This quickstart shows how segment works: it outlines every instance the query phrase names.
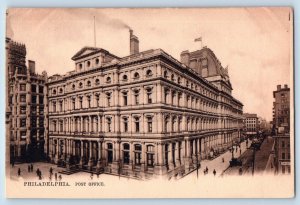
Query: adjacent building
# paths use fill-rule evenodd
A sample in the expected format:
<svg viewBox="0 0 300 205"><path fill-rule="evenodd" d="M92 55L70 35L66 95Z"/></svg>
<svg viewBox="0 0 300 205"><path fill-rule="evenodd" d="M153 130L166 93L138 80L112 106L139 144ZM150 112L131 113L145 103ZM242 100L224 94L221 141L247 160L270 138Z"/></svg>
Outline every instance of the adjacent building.
<svg viewBox="0 0 300 205"><path fill-rule="evenodd" d="M248 113L244 113L244 120L246 132L247 137L249 137L253 136L257 134L259 122L258 124L258 118L257 114Z"/></svg>
<svg viewBox="0 0 300 205"><path fill-rule="evenodd" d="M161 49L155 49L139 52L139 39L130 30L130 55L125 57L119 57L102 48L92 47L85 47L78 51L72 58L74 62L74 70L63 75L56 75L49 77L47 93L49 106L46 111L50 122L47 126L45 152L53 163L66 167L66 172L73 172L81 170L110 173L132 177L145 178L161 175L169 177L184 175L195 169L201 160L222 152L232 145L232 141L240 138L240 133L243 126L243 104L232 96L232 86L230 82L227 68L223 68L213 51L206 47L194 52L185 51L181 53L181 62L177 60Z"/></svg>
<svg viewBox="0 0 300 205"><path fill-rule="evenodd" d="M29 60L26 66L26 45L12 41L9 37L6 40L6 130L7 142L9 142L10 151L10 161L34 161L43 158L44 154L45 134L44 124L45 120L44 114L45 102L45 90L46 92L45 82L47 79L47 74L43 72L43 75L38 75L35 70L35 62Z"/></svg>
<svg viewBox="0 0 300 205"><path fill-rule="evenodd" d="M290 88L286 85L282 86L277 84L277 90L273 91L274 102L273 105L273 133L275 133L275 162L276 172L279 174L289 174L291 171L291 161L290 163L291 158L290 154L291 150L290 145Z"/></svg>

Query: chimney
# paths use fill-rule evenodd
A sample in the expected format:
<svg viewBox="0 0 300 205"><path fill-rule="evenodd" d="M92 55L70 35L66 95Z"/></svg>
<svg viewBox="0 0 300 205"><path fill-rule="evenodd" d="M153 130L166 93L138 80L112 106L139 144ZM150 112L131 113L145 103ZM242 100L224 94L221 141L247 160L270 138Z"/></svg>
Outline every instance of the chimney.
<svg viewBox="0 0 300 205"><path fill-rule="evenodd" d="M284 84L284 88L288 88L287 84Z"/></svg>
<svg viewBox="0 0 300 205"><path fill-rule="evenodd" d="M281 85L277 85L277 91L280 90L281 90Z"/></svg>
<svg viewBox="0 0 300 205"><path fill-rule="evenodd" d="M139 53L139 43L138 36L137 38L134 34L133 36L133 30L131 29L129 30L130 34L130 55L136 54Z"/></svg>
<svg viewBox="0 0 300 205"><path fill-rule="evenodd" d="M35 73L35 61L29 60L28 61L28 66L30 73Z"/></svg>
<svg viewBox="0 0 300 205"><path fill-rule="evenodd" d="M181 63L186 64L184 65L189 66L190 58L190 54L188 50L184 51L182 51L180 56L181 60Z"/></svg>

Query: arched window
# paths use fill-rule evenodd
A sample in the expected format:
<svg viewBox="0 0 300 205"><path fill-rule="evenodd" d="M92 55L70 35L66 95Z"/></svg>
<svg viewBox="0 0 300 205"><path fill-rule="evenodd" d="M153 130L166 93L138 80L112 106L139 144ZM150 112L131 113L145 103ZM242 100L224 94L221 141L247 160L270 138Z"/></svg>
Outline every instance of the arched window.
<svg viewBox="0 0 300 205"><path fill-rule="evenodd" d="M134 148L135 160L135 165L141 165L141 160L142 150L142 146L139 144L135 144Z"/></svg>
<svg viewBox="0 0 300 205"><path fill-rule="evenodd" d="M168 72L166 71L164 71L164 78L168 78Z"/></svg>
<svg viewBox="0 0 300 205"><path fill-rule="evenodd" d="M79 83L79 88L82 88L83 86L82 82Z"/></svg>
<svg viewBox="0 0 300 205"><path fill-rule="evenodd" d="M112 132L111 125L112 122L111 117L108 117L106 118L107 122L107 130L108 132Z"/></svg>
<svg viewBox="0 0 300 205"><path fill-rule="evenodd" d="M56 89L53 89L52 94L55 95L56 95Z"/></svg>
<svg viewBox="0 0 300 205"><path fill-rule="evenodd" d="M139 73L137 72L134 73L134 78L137 79L141 78L140 77Z"/></svg>
<svg viewBox="0 0 300 205"><path fill-rule="evenodd" d="M178 84L181 84L181 79L182 78L178 77Z"/></svg>
<svg viewBox="0 0 300 205"><path fill-rule="evenodd" d="M72 89L75 90L75 84L72 84Z"/></svg>
<svg viewBox="0 0 300 205"><path fill-rule="evenodd" d="M59 90L59 93L63 93L63 89L61 87Z"/></svg>
<svg viewBox="0 0 300 205"><path fill-rule="evenodd" d="M171 80L174 81L175 81L175 78L173 73L171 76Z"/></svg>
<svg viewBox="0 0 300 205"><path fill-rule="evenodd" d="M107 146L107 159L108 163L112 163L113 161L113 144L112 143L108 143Z"/></svg>
<svg viewBox="0 0 300 205"><path fill-rule="evenodd" d="M128 79L127 75L123 75L123 76L122 80L125 81L129 80Z"/></svg>
<svg viewBox="0 0 300 205"><path fill-rule="evenodd" d="M81 63L79 65L79 69L83 69L81 68L83 67Z"/></svg>
<svg viewBox="0 0 300 205"><path fill-rule="evenodd" d="M111 77L107 77L106 80L107 83L111 83Z"/></svg>
<svg viewBox="0 0 300 205"><path fill-rule="evenodd" d="M97 58L95 61L96 64L99 64L100 60Z"/></svg>
<svg viewBox="0 0 300 205"><path fill-rule="evenodd" d="M130 145L128 143L124 143L126 144L123 144L123 163L125 164L129 164L130 160Z"/></svg>
<svg viewBox="0 0 300 205"><path fill-rule="evenodd" d="M136 132L140 132L140 121L139 117L134 117L135 125L135 130Z"/></svg>
<svg viewBox="0 0 300 205"><path fill-rule="evenodd" d="M146 76L149 77L153 75L152 71L150 69L146 71Z"/></svg>
<svg viewBox="0 0 300 205"><path fill-rule="evenodd" d="M96 79L95 82L96 85L99 85L100 84L100 80L98 79Z"/></svg>
<svg viewBox="0 0 300 205"><path fill-rule="evenodd" d="M90 87L91 85L91 81L87 81L87 86Z"/></svg>
<svg viewBox="0 0 300 205"><path fill-rule="evenodd" d="M154 167L154 152L155 154L154 150L154 146L152 145L147 145L147 166L150 167Z"/></svg>
<svg viewBox="0 0 300 205"><path fill-rule="evenodd" d="M91 64L90 61L87 61L87 67L90 67Z"/></svg>

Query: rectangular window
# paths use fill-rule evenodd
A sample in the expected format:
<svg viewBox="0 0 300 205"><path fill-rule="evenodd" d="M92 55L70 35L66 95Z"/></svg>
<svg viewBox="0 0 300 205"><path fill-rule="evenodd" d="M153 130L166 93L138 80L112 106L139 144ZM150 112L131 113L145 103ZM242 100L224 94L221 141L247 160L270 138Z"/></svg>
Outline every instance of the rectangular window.
<svg viewBox="0 0 300 205"><path fill-rule="evenodd" d="M39 104L44 104L44 100L43 96L39 96Z"/></svg>
<svg viewBox="0 0 300 205"><path fill-rule="evenodd" d="M127 93L125 93L124 92L123 97L124 106L127 106L127 102L128 104L127 99Z"/></svg>
<svg viewBox="0 0 300 205"><path fill-rule="evenodd" d="M285 159L285 153L282 153L282 159Z"/></svg>
<svg viewBox="0 0 300 205"><path fill-rule="evenodd" d="M41 93L42 95L44 88L43 86L39 86L39 93Z"/></svg>
<svg viewBox="0 0 300 205"><path fill-rule="evenodd" d="M26 118L22 119L20 119L20 127L26 127Z"/></svg>
<svg viewBox="0 0 300 205"><path fill-rule="evenodd" d="M20 102L26 102L26 95L20 95Z"/></svg>
<svg viewBox="0 0 300 205"><path fill-rule="evenodd" d="M31 92L35 93L36 91L36 85L31 85Z"/></svg>
<svg viewBox="0 0 300 205"><path fill-rule="evenodd" d="M152 133L150 132L152 132L152 120L150 121L149 119L148 124L148 132Z"/></svg>
<svg viewBox="0 0 300 205"><path fill-rule="evenodd" d="M26 106L20 106L20 114L26 114Z"/></svg>
<svg viewBox="0 0 300 205"><path fill-rule="evenodd" d="M26 91L26 84L20 84L20 91Z"/></svg>
<svg viewBox="0 0 300 205"><path fill-rule="evenodd" d="M128 123L127 119L125 120L124 121L124 132L128 132Z"/></svg>

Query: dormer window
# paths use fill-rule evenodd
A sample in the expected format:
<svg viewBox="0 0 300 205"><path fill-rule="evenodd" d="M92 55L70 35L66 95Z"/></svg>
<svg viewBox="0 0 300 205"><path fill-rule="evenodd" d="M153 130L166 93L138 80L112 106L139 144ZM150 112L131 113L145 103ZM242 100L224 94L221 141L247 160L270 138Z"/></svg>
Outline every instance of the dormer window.
<svg viewBox="0 0 300 205"><path fill-rule="evenodd" d="M56 95L56 90L55 88L52 92L53 95Z"/></svg>
<svg viewBox="0 0 300 205"><path fill-rule="evenodd" d="M127 75L123 75L123 79L122 77L123 81L127 81L128 79Z"/></svg>
<svg viewBox="0 0 300 205"><path fill-rule="evenodd" d="M95 61L96 64L98 65L100 62L101 61L97 58Z"/></svg>
<svg viewBox="0 0 300 205"><path fill-rule="evenodd" d="M164 71L164 77L167 78L168 78L168 72L166 71Z"/></svg>
<svg viewBox="0 0 300 205"><path fill-rule="evenodd" d="M171 76L171 80L174 81L175 80L174 75L173 73Z"/></svg>
<svg viewBox="0 0 300 205"><path fill-rule="evenodd" d="M79 88L82 88L83 86L82 82L79 83Z"/></svg>
<svg viewBox="0 0 300 205"><path fill-rule="evenodd" d="M60 95L62 92L63 94L63 89L61 87L59 90Z"/></svg>
<svg viewBox="0 0 300 205"><path fill-rule="evenodd" d="M151 70L149 70L151 69L147 70L146 74L148 78L149 77L153 75Z"/></svg>
<svg viewBox="0 0 300 205"><path fill-rule="evenodd" d="M181 84L181 79L182 78L178 77L178 84Z"/></svg>
<svg viewBox="0 0 300 205"><path fill-rule="evenodd" d="M96 85L99 85L100 84L100 80L98 79L96 79L95 82Z"/></svg>
<svg viewBox="0 0 300 205"><path fill-rule="evenodd" d="M87 86L90 87L91 85L91 81L87 81Z"/></svg>
<svg viewBox="0 0 300 205"><path fill-rule="evenodd" d="M83 66L82 65L80 62L79 67L80 71L81 70Z"/></svg>
<svg viewBox="0 0 300 205"><path fill-rule="evenodd" d="M134 75L134 79L139 79L140 77L139 73L137 72L135 72Z"/></svg>
<svg viewBox="0 0 300 205"><path fill-rule="evenodd" d="M107 83L111 83L111 77L107 77L106 80Z"/></svg>
<svg viewBox="0 0 300 205"><path fill-rule="evenodd" d="M90 67L91 64L90 61L87 61L87 67Z"/></svg>
<svg viewBox="0 0 300 205"><path fill-rule="evenodd" d="M72 87L73 90L75 90L75 84L73 84Z"/></svg>

